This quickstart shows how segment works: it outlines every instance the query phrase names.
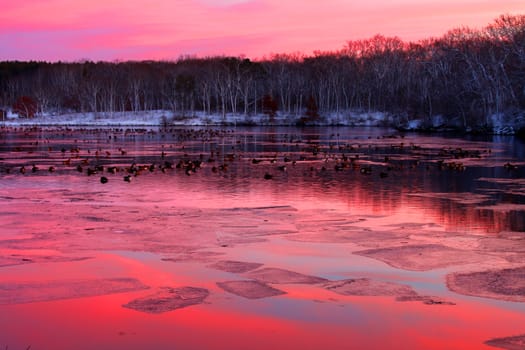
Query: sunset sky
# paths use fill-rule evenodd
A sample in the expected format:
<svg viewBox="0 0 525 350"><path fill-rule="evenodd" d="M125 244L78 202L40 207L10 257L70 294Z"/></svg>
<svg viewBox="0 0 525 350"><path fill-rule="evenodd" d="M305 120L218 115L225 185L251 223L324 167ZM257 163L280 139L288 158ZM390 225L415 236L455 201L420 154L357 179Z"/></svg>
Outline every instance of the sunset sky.
<svg viewBox="0 0 525 350"><path fill-rule="evenodd" d="M251 58L258 58L275 53L303 52L310 55L314 50L336 50L342 48L347 40L368 38L376 34L399 37L406 41L444 34L447 30L461 26L481 28L501 14L525 14L525 2L521 0L303 0L56 0L0 0L0 60L45 60L50 61L154 59L175 59L182 55L244 55Z"/></svg>

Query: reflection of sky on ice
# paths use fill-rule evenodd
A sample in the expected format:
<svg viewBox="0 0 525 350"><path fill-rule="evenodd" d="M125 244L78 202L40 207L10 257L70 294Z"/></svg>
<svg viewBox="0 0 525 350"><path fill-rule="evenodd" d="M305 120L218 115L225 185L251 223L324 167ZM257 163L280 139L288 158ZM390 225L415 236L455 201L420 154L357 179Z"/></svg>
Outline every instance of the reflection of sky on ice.
<svg viewBox="0 0 525 350"><path fill-rule="evenodd" d="M44 144L38 152L26 151L31 138L10 139L25 151L10 152L4 143L0 171L1 202L0 269L1 283L44 282L59 289L66 280L94 281L84 285L89 296L71 294L70 299L0 306L0 337L11 348L23 348L29 345L53 348L92 348L96 346L136 349L146 346L164 348L176 341L185 348L247 347L309 348L374 348L389 343L392 349L478 349L487 338L521 333L525 310L521 304L459 295L448 291L444 277L452 271L504 267L506 254L511 254L517 263L525 261L519 240L507 232L520 227L523 211L511 214L503 208L523 204L522 195L508 196L507 189L517 192L515 179L523 176L523 169L512 172L502 168L505 162L520 163L508 155L507 144L445 140L463 149L480 150L492 147L493 153L467 159L470 164L464 172L438 168L437 159L453 162L464 161L438 155L445 139L438 137L379 138L381 129L357 130L338 129L339 136L294 130L294 135L249 132L224 136L213 145L196 141L165 140L156 135L122 136L108 145L98 133L88 134L79 159L73 157L71 166L61 164L67 157L58 148L72 146L80 134L50 137L54 150L49 152ZM210 266L225 260L263 264L261 268L278 268L333 281L362 278L411 286L418 295L443 298L457 305L426 305L420 301L398 302L391 296L353 296L337 294L318 284L270 284L287 294L255 300L224 292L216 282L250 279L250 273L229 273ZM483 249L482 253L490 253L486 261L434 268L429 271L411 271L393 267L384 262L352 252L414 244L441 244L454 249ZM161 164L159 157L163 143L169 160L206 158L213 149L220 148L222 154L189 177L180 169L145 171L128 183L122 180L124 173L105 174L110 182L101 185L100 174L89 177L74 170L83 157L108 166L128 167L135 158L138 164ZM154 316L120 307L133 299L146 296L165 286L194 286L211 291L204 303ZM114 290L109 285L103 294L96 290L96 280L131 277L151 288L104 295ZM364 176L358 169L333 170L342 154L352 157L358 154L361 167L372 166L373 174ZM506 237L516 239L506 253L481 242L481 238L500 239ZM49 336L51 329L63 329L68 338L57 340ZM94 157L94 151L111 147L111 157ZM321 156L311 156L312 142L321 147ZM400 143L422 145L423 150L409 147L394 149ZM228 164L228 171L213 172L211 167ZM387 170L386 155L397 169ZM24 164L29 169L24 176L17 171ZM221 159L231 152L237 154L234 160ZM41 168L37 173L30 173L33 162ZM352 149L338 150L339 145L353 144ZM53 174L45 170L53 163L57 168ZM295 165L284 161L285 156L298 161ZM274 179L267 181L262 177L269 171ZM126 148L127 155L118 155L118 148ZM389 172L388 177L379 178L379 171ZM251 164L254 158L264 160L259 164ZM277 168L285 163L286 172ZM93 344L82 344L88 337Z"/></svg>

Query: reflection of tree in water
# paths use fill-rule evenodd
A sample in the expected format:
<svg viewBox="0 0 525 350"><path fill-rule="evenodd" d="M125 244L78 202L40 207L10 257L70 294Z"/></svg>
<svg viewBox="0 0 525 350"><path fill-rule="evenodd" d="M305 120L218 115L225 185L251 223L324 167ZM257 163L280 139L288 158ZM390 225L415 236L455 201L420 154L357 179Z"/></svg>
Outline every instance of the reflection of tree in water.
<svg viewBox="0 0 525 350"><path fill-rule="evenodd" d="M524 204L524 197L515 179L521 177L523 166L513 170L494 165L502 160L516 162L506 153L497 154L499 144L426 136L392 134L383 129L309 128L268 127L264 128L211 129L203 128L188 129L178 128L158 130L111 128L102 129L56 130L30 129L2 133L1 151L5 154L0 171L19 166L44 165L42 169L59 164L58 173L69 171L76 174L75 165L84 160L87 166L122 167L144 164L156 170L167 160L173 164L197 162L203 166L185 175L199 174L213 190L238 194L263 192L280 200L291 198L302 198L313 203L317 200L344 204L348 211L367 210L374 214L395 215L398 210L413 207L449 230L473 230L485 232L497 232L510 229L523 231L523 211L482 207L486 205ZM272 181L262 181L265 174L272 174ZM510 153L521 152L514 143ZM499 182L479 181L485 179L499 178ZM472 200L481 195L488 196L476 202ZM495 148L494 153L485 152L485 148ZM179 174L174 169L172 177ZM212 173L211 168L221 169ZM507 139L501 139L507 146Z"/></svg>

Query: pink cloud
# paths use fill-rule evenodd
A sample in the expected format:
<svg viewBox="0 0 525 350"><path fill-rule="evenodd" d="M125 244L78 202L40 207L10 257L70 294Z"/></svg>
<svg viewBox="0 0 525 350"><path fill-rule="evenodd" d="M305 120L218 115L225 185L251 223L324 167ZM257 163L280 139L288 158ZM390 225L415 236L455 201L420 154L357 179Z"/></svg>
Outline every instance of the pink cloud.
<svg viewBox="0 0 525 350"><path fill-rule="evenodd" d="M488 0L398 0L394 1L370 0L364 2L341 0L305 0L301 1L265 0L103 0L33 0L17 1L7 0L0 14L0 59L14 59L27 58L53 60L72 58L111 59L176 57L182 54L213 55L243 53L250 57L258 57L274 52L301 52L310 53L314 50L336 50L344 46L347 40L366 38L378 33L391 36L396 35L406 40L415 40L430 36L440 36L450 29L463 25L481 27L503 13L519 13L525 10L522 0L502 0L497 2ZM55 54L45 43L56 47Z"/></svg>

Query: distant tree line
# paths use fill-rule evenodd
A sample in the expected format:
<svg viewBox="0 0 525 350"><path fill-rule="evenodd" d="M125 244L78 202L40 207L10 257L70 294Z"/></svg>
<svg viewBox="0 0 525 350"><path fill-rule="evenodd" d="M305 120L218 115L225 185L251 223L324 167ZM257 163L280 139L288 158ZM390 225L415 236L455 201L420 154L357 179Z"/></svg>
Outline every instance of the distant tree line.
<svg viewBox="0 0 525 350"><path fill-rule="evenodd" d="M256 61L241 57L213 57L203 58L185 57L175 61L77 62L72 63L24 62L12 61L0 62L0 108L9 108L28 118L43 112L114 112L123 111L170 110L181 116L191 115L197 111L226 115L232 113L251 115L265 113L272 119L278 114L291 115L308 120L318 118L329 113L343 114L349 110L370 111L383 111L407 120L416 119L430 120L434 115L441 115L446 119L459 121L462 126L483 125L489 123L488 117L493 114L522 115L525 108L525 15L502 15L483 29L458 28L450 31L442 37L407 43L396 37L375 36L366 40L349 41L342 50L331 52L317 52L309 56L298 54L280 54Z"/></svg>

